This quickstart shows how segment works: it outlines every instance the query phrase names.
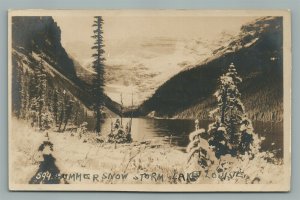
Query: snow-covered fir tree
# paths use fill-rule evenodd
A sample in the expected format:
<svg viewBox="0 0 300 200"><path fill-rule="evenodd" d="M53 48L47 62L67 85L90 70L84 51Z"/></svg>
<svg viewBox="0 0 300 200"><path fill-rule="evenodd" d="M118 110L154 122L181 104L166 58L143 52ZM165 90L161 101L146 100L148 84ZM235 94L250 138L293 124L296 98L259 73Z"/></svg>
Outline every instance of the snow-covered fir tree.
<svg viewBox="0 0 300 200"><path fill-rule="evenodd" d="M213 163L215 159L214 158L211 150L209 146L209 144L206 140L202 138L202 135L206 133L205 129L201 128L202 129L197 129L196 127L195 131L190 133L189 136L189 140L190 142L186 149L187 153L189 153L188 158L188 163L192 161L192 160L196 158L197 163L204 169L207 170L209 166Z"/></svg>
<svg viewBox="0 0 300 200"><path fill-rule="evenodd" d="M52 106L51 104L52 109L51 109L53 113L55 125L56 124L57 126L58 122L58 118L59 102L59 92L55 87L52 92L53 97L52 98Z"/></svg>
<svg viewBox="0 0 300 200"><path fill-rule="evenodd" d="M44 101L45 97L44 96L45 88L42 87L46 84L44 84L44 75L43 71L42 60L40 60L33 70L33 75L31 76L30 83L30 87L29 85L31 96L30 112L31 122L32 126L36 126L40 128L41 130L41 120L42 112L44 105Z"/></svg>
<svg viewBox="0 0 300 200"><path fill-rule="evenodd" d="M209 143L214 149L216 157L219 158L221 155L230 154L233 156L242 155L246 152L250 152L259 146L259 142L258 141L254 147L253 143L254 139L258 140L257 136L254 134L252 124L250 119L248 119L245 110L243 103L241 101L241 93L239 92L238 85L243 81L238 75L235 67L232 62L229 67L228 72L220 77L220 83L218 88L214 95L217 99L218 107L209 113L216 121L209 125L208 133L210 136Z"/></svg>
<svg viewBox="0 0 300 200"><path fill-rule="evenodd" d="M68 96L66 103L65 109L65 113L64 126L63 131L65 131L68 123L71 118L72 113L74 104L74 101L69 97Z"/></svg>
<svg viewBox="0 0 300 200"><path fill-rule="evenodd" d="M61 97L59 101L59 116L58 123L59 121L58 126L58 131L61 132L62 130L62 126L65 118L67 97L66 90L63 90L61 93Z"/></svg>
<svg viewBox="0 0 300 200"><path fill-rule="evenodd" d="M20 113L21 115L19 116L23 119L27 119L28 115L29 105L29 101L28 84L28 79L25 77L28 77L28 73L25 71L26 72L22 72L20 90L21 104Z"/></svg>
<svg viewBox="0 0 300 200"><path fill-rule="evenodd" d="M53 114L50 112L48 102L48 87L46 71L45 70L43 60L41 59L36 69L35 70L36 87L36 95L35 102L37 118L38 126L40 130L45 130L50 128L52 124L53 120Z"/></svg>

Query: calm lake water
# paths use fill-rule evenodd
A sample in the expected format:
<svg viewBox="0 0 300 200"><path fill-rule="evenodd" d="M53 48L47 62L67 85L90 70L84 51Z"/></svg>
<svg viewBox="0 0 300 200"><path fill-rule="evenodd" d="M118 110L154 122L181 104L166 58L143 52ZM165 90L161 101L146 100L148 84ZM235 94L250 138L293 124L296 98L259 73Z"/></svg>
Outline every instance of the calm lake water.
<svg viewBox="0 0 300 200"><path fill-rule="evenodd" d="M132 129L132 137L134 141L140 141L151 140L155 139L165 141L166 143L170 143L170 136L172 135L171 143L181 149L187 146L189 142L188 136L190 132L194 131L194 120L170 119L161 119L139 118L133 118ZM283 157L283 127L282 123L266 122L253 122L255 132L259 134L259 136L265 137L265 139L262 143L262 150L277 150L277 157ZM107 119L103 125L101 132L105 134L109 134L112 120L114 123L116 119ZM92 131L95 126L95 122L93 118L89 118L86 120L88 123L88 129ZM212 122L207 120L203 120L199 122L199 127L207 129L208 125ZM123 120L123 126L129 121L128 117Z"/></svg>

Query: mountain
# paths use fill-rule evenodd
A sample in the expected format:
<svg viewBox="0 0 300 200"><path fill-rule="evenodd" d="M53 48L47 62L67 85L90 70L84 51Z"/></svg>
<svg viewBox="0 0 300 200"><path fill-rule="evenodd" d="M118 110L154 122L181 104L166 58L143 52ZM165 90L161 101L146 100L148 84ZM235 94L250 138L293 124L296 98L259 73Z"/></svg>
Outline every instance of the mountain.
<svg viewBox="0 0 300 200"><path fill-rule="evenodd" d="M68 56L65 50L60 43L61 39L61 33L60 29L51 17L13 17L12 22L12 34L13 38L12 42L12 46L14 49L18 49L22 48L29 53L34 52L37 54L43 54L43 59L52 66L53 66L60 72L64 74L71 79L75 79L76 75L73 62Z"/></svg>
<svg viewBox="0 0 300 200"><path fill-rule="evenodd" d="M266 121L282 121L283 105L283 29L281 17L264 17L256 20L241 27L240 34L232 39L225 45L215 50L214 55L200 64L180 72L171 78L159 87L152 96L139 107L138 112L142 115L148 115L152 117L183 118L192 118L209 119L208 113L217 106L216 102L213 95L218 85L218 78L227 70L229 65L233 62L236 67L238 74L242 77L243 81L239 87L246 110L251 118L255 120Z"/></svg>
<svg viewBox="0 0 300 200"><path fill-rule="evenodd" d="M52 17L20 17L12 17L12 52L13 70L18 67L33 70L38 64L42 60L48 74L48 78L52 84L60 88L63 88L70 92L73 96L82 102L86 107L90 109L94 100L90 92L90 85L88 84L77 76L76 67L79 63L74 62L70 56L67 53L61 43L61 31L59 27ZM114 114L114 113L119 114L121 109L119 104L113 101L107 96L105 96L105 104L109 113Z"/></svg>

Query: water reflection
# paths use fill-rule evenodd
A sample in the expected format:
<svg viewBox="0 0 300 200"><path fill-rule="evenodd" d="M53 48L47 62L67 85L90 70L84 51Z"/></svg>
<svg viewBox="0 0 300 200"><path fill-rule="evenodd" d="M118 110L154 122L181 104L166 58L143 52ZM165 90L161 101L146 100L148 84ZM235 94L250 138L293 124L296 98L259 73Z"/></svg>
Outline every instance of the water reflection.
<svg viewBox="0 0 300 200"><path fill-rule="evenodd" d="M132 125L132 137L134 141L138 141L151 140L156 139L165 141L170 143L170 135L172 138L172 144L182 148L187 146L189 141L188 138L189 133L193 131L195 127L194 120L170 119L162 119L140 118L134 118ZM282 123L266 122L252 122L256 133L258 133L260 137L265 137L265 139L262 143L262 150L278 150L277 156L282 158L283 154L283 127ZM103 125L101 131L103 135L107 135L110 133L111 123L117 119L107 119ZM88 123L88 130L93 131L95 124L94 118L88 118L86 120ZM207 130L208 126L212 121L207 120L199 120L199 126ZM129 120L128 117L122 120L124 127Z"/></svg>

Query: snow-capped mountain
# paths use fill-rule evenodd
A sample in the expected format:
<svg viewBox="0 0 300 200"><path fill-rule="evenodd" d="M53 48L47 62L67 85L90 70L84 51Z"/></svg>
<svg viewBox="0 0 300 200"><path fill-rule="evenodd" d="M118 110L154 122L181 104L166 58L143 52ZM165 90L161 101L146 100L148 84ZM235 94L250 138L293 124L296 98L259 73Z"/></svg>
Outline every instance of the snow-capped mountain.
<svg viewBox="0 0 300 200"><path fill-rule="evenodd" d="M206 59L214 55L213 51L233 38L231 34L224 32L222 32L219 39L213 41L209 41L205 38L201 38L178 40L170 38L156 38L155 40L151 39L142 42L138 38L136 42L133 38L130 42L120 40L114 42L120 47L121 52L114 52L106 59L105 66L105 91L110 97L116 101L120 101L120 95L122 92L124 105L131 105L131 95L134 94L134 104L138 105L151 96L159 86L176 74L183 70L191 68L202 62ZM77 55L72 49L67 47L68 53L77 64L75 64L77 75L87 82L90 80L90 76L93 72L91 65L92 59L85 60L82 66L76 61ZM69 44L69 46L80 48L83 44L79 43L80 44ZM142 50L137 53L131 49L134 48L138 48ZM116 58L110 59L113 55Z"/></svg>
<svg viewBox="0 0 300 200"><path fill-rule="evenodd" d="M208 112L217 105L212 96L218 84L218 77L224 73L232 62L236 65L237 71L244 80L240 86L242 95L242 99L252 118L257 120L282 121L283 98L283 73L283 59L282 48L283 36L282 17L264 17L242 26L240 33L238 36L232 38L221 47L213 51L213 55L202 62L198 65L182 71L171 78L156 90L153 96L143 103L140 107L140 112L144 114L153 113L158 117L193 118L197 117L204 119L208 119Z"/></svg>
<svg viewBox="0 0 300 200"><path fill-rule="evenodd" d="M120 93L123 93L123 101L125 105L131 105L131 97L133 92L134 96L134 104L138 105L151 96L160 85L181 71L198 65L208 58L212 56L214 50L222 46L226 46L228 41L233 37L237 35L241 26L258 17L240 17L236 18L227 16L221 17L205 17L179 16L157 17L152 16L136 17L103 16L103 30L106 86L105 90L106 94L114 100L120 102ZM93 18L88 16L64 17L55 16L54 19L60 27L62 31L62 44L70 56L78 61L78 62L87 72L87 76L93 71L91 67L93 51L90 49L94 42L90 35L93 33L92 24ZM82 78L88 81L89 78L82 74Z"/></svg>

